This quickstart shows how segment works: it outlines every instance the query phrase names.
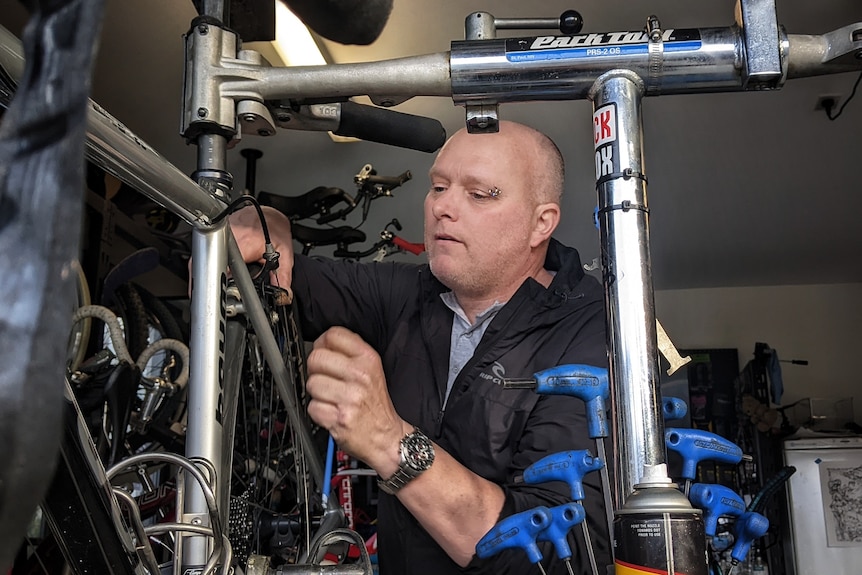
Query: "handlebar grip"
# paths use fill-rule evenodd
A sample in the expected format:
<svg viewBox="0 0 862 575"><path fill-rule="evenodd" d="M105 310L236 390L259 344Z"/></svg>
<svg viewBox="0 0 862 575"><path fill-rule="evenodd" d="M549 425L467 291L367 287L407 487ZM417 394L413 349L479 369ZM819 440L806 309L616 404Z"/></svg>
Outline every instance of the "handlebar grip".
<svg viewBox="0 0 862 575"><path fill-rule="evenodd" d="M341 104L341 119L339 127L334 133L341 136L355 137L374 142L426 152L434 152L442 146L446 138L446 131L438 120L403 113L378 107L363 105L350 101L346 101Z"/></svg>
<svg viewBox="0 0 862 575"><path fill-rule="evenodd" d="M369 175L364 177L364 181L373 184L381 185L387 188L392 189L399 187L411 179L412 179L412 173L408 170L398 176L387 176Z"/></svg>

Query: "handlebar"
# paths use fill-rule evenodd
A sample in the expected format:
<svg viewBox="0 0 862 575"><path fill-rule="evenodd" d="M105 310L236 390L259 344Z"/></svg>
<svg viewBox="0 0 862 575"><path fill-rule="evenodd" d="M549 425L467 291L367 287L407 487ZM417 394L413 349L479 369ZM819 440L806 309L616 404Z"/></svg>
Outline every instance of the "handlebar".
<svg viewBox="0 0 862 575"><path fill-rule="evenodd" d="M401 186L412 178L412 173L408 170L397 176L380 176L375 173L364 175L361 174L356 176L356 183L361 184L366 183L382 187L391 190Z"/></svg>
<svg viewBox="0 0 862 575"><path fill-rule="evenodd" d="M388 223L380 234L381 239L376 242L369 248L365 250L352 252L346 249L346 245L341 245L333 252L333 256L341 258L359 260L370 256L374 254L378 254L374 261L380 261L387 255L386 251L388 247L394 246L398 251L405 251L417 255L421 254L425 251L425 247L424 243L416 243L410 242L398 236L388 228L393 227L397 230L401 230L401 224L397 219L393 219Z"/></svg>
<svg viewBox="0 0 862 575"><path fill-rule="evenodd" d="M357 206L362 205L362 221L364 222L369 211L371 201L383 196L391 196L392 191L413 178L409 170L398 176L379 176L371 164L365 164L358 174L353 178L358 188L356 196L346 207L340 210L322 215L316 219L317 223L323 225L339 219L343 219L354 210Z"/></svg>
<svg viewBox="0 0 862 575"><path fill-rule="evenodd" d="M385 250L388 246L394 246L401 250L406 251L415 255L419 255L425 251L425 246L421 243L415 243L409 242L400 237L389 233L388 238L385 232L381 234L382 239L376 242L366 250L358 251L351 251L345 248L339 248L333 251L333 256L339 258L358 260L380 253L381 248Z"/></svg>
<svg viewBox="0 0 862 575"><path fill-rule="evenodd" d="M419 255L425 251L425 247L424 243L417 243L409 242L398 236L393 235L391 242L397 247L402 250L406 251L415 255Z"/></svg>
<svg viewBox="0 0 862 575"><path fill-rule="evenodd" d="M363 222L367 214L371 201L382 196L391 196L392 191L412 179L412 173L408 170L397 176L380 176L371 164L365 164L353 178L358 190L355 198L340 188L319 186L298 196L284 196L255 190L256 170L257 161L263 156L261 151L251 148L245 148L240 153L246 160L246 175L245 192L256 197L261 203L276 208L292 221L314 218L318 225L324 225L339 219L343 219L361 204L363 208ZM335 243L327 234L326 239L318 239L310 243L317 245L328 245ZM343 203L346 207L333 211L334 206ZM315 230L306 227L310 234L314 234ZM353 238L352 241L364 241L364 236L361 240Z"/></svg>

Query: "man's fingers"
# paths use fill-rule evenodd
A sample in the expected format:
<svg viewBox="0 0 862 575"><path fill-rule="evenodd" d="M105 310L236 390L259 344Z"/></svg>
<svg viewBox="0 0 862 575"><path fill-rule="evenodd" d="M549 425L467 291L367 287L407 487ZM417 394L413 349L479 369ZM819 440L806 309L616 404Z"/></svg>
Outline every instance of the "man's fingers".
<svg viewBox="0 0 862 575"><path fill-rule="evenodd" d="M343 327L337 326L329 329L320 336L314 343L314 349L325 349L342 354L350 358L356 358L370 353L374 354L374 349L357 334Z"/></svg>
<svg viewBox="0 0 862 575"><path fill-rule="evenodd" d="M357 416L361 419L363 410L363 389L359 386L349 383L338 377L319 373L310 376L307 382L307 389L311 399L307 407L308 414L315 422L330 431L336 441L357 423Z"/></svg>
<svg viewBox="0 0 862 575"><path fill-rule="evenodd" d="M316 399L312 399L307 406L307 412L314 422L331 432L338 419L338 410L337 405Z"/></svg>
<svg viewBox="0 0 862 575"><path fill-rule="evenodd" d="M382 367L376 352L356 334L344 328L331 328L318 339L307 359L308 374L307 389L312 398L335 404L342 408L361 404L368 393L374 390L379 379L382 375Z"/></svg>
<svg viewBox="0 0 862 575"><path fill-rule="evenodd" d="M337 377L344 376L349 370L351 366L349 358L340 352L332 350L328 348L319 346L315 342L315 346L307 358L307 366L310 377L317 374Z"/></svg>
<svg viewBox="0 0 862 575"><path fill-rule="evenodd" d="M337 404L352 402L353 396L357 391L355 385L351 385L347 382L354 381L351 368L333 364L341 360L344 356L335 356L332 361L327 361L318 369L309 364L309 375L306 385L309 395L313 398Z"/></svg>

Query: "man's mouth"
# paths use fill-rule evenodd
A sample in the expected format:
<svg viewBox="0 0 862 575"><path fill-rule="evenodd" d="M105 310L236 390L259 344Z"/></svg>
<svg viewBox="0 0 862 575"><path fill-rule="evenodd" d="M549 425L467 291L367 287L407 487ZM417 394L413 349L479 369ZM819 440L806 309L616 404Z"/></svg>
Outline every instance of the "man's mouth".
<svg viewBox="0 0 862 575"><path fill-rule="evenodd" d="M435 234L434 238L436 241L457 242L461 243L460 242L459 240L447 234L437 233L439 234Z"/></svg>

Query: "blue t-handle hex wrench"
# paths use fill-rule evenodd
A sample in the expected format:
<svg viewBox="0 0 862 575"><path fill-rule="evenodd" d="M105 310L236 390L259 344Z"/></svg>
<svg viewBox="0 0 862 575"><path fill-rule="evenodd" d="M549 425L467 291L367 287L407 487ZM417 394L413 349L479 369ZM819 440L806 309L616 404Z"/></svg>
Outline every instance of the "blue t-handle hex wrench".
<svg viewBox="0 0 862 575"><path fill-rule="evenodd" d="M703 510L704 516L705 534L710 537L715 536L719 517L724 516L740 517L746 510L746 505L742 498L733 490L723 485L713 484L696 483L690 486L689 499L693 506Z"/></svg>
<svg viewBox="0 0 862 575"><path fill-rule="evenodd" d="M537 541L547 541L552 543L558 556L565 564L569 575L574 575L571 564L572 550L568 543L567 536L572 527L583 523L586 517L586 513L581 503L576 501L550 508L551 520L549 526L538 534Z"/></svg>
<svg viewBox="0 0 862 575"><path fill-rule="evenodd" d="M687 497L692 479L696 478L697 465L700 461L707 460L719 461L723 463L736 464L742 460L743 453L740 447L728 440L716 434L704 430L676 428L667 428L665 432L665 439L667 448L679 453L683 459L682 477L686 480L684 492Z"/></svg>
<svg viewBox="0 0 862 575"><path fill-rule="evenodd" d="M739 562L743 561L747 555L753 542L757 539L765 535L769 527L769 522L766 517L756 512L747 511L737 518L734 528L734 532L736 536L736 541L731 552L732 566L728 575L731 574Z"/></svg>
<svg viewBox="0 0 862 575"><path fill-rule="evenodd" d="M518 379L503 379L503 388L522 388L532 389L537 393L549 395L566 395L578 398L585 402L585 406L589 437L595 439L597 456L603 461L607 461L603 439L609 435L607 412L610 393L607 369L583 364L566 364L534 373L532 378ZM609 536L613 535L613 504L611 498L611 485L607 466L603 466L600 472Z"/></svg>
<svg viewBox="0 0 862 575"><path fill-rule="evenodd" d="M541 564L542 554L536 542L539 533L550 525L552 518L551 511L546 507L540 506L529 510L514 514L500 521L480 539L476 546L476 553L479 558L487 558L497 554L505 549L516 548L524 549L531 563L537 565L542 574L546 574Z"/></svg>
<svg viewBox="0 0 862 575"><path fill-rule="evenodd" d="M534 463L525 470L523 476L524 482L528 484L538 484L553 481L564 481L569 487L573 501L582 501L585 497L582 480L587 473L598 470L604 467L604 462L599 458L593 458L587 449L578 451L565 451L549 455ZM592 570L594 575L599 575L598 568L587 524L584 520L581 524L586 546Z"/></svg>
<svg viewBox="0 0 862 575"><path fill-rule="evenodd" d="M662 409L664 420L674 420L683 418L687 413L687 406L684 400L680 398L668 396L664 396L662 399Z"/></svg>

